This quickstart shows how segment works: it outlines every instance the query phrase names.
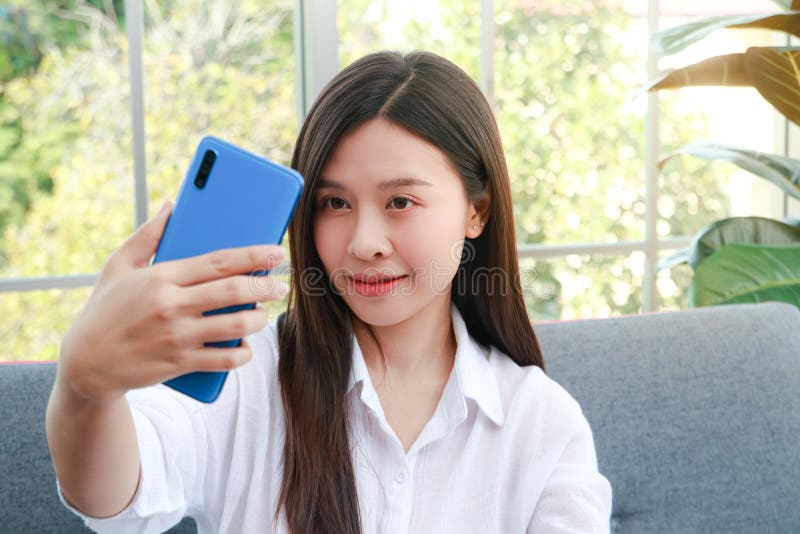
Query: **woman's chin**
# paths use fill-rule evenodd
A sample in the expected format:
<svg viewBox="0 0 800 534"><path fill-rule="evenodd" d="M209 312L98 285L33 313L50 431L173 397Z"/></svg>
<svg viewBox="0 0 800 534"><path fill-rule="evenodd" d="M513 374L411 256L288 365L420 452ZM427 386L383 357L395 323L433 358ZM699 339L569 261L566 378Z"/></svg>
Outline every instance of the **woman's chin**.
<svg viewBox="0 0 800 534"><path fill-rule="evenodd" d="M377 299L372 299L365 302L354 302L357 298L350 297L345 299L352 312L364 323L373 326L390 326L401 322L407 319L413 315L415 310L398 302L377 302Z"/></svg>
<svg viewBox="0 0 800 534"><path fill-rule="evenodd" d="M450 295L420 295L420 294L374 298L365 298L357 295L345 295L344 300L356 317L364 323L376 327L395 325L406 321L411 318L419 315L432 306L438 306L437 301L449 311Z"/></svg>

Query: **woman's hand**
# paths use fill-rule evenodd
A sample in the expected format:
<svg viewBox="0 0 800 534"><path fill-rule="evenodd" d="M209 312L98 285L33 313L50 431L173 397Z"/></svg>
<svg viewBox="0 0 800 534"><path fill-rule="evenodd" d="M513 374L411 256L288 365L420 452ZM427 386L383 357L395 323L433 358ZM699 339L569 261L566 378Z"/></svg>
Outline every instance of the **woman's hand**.
<svg viewBox="0 0 800 534"><path fill-rule="evenodd" d="M129 390L155 384L191 371L226 371L246 363L252 356L250 347L243 341L241 346L228 348L205 347L203 343L241 338L263 328L268 320L265 312L259 308L226 314L203 316L202 312L233 305L280 299L287 291L286 285L276 278L259 279L257 293L248 273L273 269L283 258L283 250L277 245L255 246L223 250L191 258L147 266L159 243L171 210L171 205L166 202L157 215L141 227L117 250L110 256L85 307L67 333L62 343L59 372L61 383L85 399L103 403L116 400Z"/></svg>

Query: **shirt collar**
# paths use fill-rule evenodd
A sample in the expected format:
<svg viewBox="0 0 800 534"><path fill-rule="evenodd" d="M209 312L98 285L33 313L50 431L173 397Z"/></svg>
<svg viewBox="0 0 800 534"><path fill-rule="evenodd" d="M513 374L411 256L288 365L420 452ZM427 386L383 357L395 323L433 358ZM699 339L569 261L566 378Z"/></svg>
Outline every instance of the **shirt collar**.
<svg viewBox="0 0 800 534"><path fill-rule="evenodd" d="M447 398L454 394L460 398L463 405L463 398L472 398L479 408L497 425L502 425L504 421L504 414L495 373L489 361L490 349L481 345L470 336L464 321L457 307L451 303L451 319L457 348L453 370L443 393L443 402L453 406L453 398ZM352 369L347 391L351 391L357 384L362 383L360 397L370 409L383 414L379 399L375 391L359 345L353 334L352 357Z"/></svg>
<svg viewBox="0 0 800 534"><path fill-rule="evenodd" d="M480 344L470 336L464 321L459 311L455 305L451 303L451 315L454 332L457 344L457 350L454 368L461 392L466 397L472 398L486 415L498 425L502 425L504 421L504 414L495 373L489 361L490 349Z"/></svg>

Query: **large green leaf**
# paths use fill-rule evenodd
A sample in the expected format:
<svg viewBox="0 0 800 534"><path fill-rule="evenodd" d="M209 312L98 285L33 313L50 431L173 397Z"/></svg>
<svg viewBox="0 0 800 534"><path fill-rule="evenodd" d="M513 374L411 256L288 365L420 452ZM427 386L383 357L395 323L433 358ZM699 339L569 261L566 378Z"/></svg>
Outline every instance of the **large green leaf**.
<svg viewBox="0 0 800 534"><path fill-rule="evenodd" d="M721 160L730 162L750 172L771 182L792 197L800 200L800 160L751 150L708 142L699 142L683 146L659 161L659 169L663 169L667 161L679 155L687 154L709 160Z"/></svg>
<svg viewBox="0 0 800 534"><path fill-rule="evenodd" d="M775 246L727 244L698 266L689 289L689 306L704 306L721 304L750 303L768 301L781 301L800 306L800 245L783 247Z"/></svg>
<svg viewBox="0 0 800 534"><path fill-rule="evenodd" d="M758 89L759 85L764 89L763 96L777 107L770 95L776 95L775 99L780 103L785 99L790 104L796 104L795 100L797 95L794 90L796 83L792 76L796 73L792 68L800 51L799 47L752 47L745 52L716 56L676 69L667 70L660 76L643 87L641 91L655 91L665 89L673 89L694 86L752 86ZM798 107L789 105L795 112ZM786 96L787 86L789 91L787 99Z"/></svg>
<svg viewBox="0 0 800 534"><path fill-rule="evenodd" d="M676 252L659 262L657 266L658 270L674 267L675 265L687 263L695 270L706 259L727 244L748 244L785 246L790 245L800 245L800 227L782 221L761 217L733 217L716 221L706 227L697 234L689 246Z"/></svg>
<svg viewBox="0 0 800 534"><path fill-rule="evenodd" d="M689 23L657 32L653 37L654 52L659 56L673 54L702 39L717 30L725 28L758 28L782 31L795 36L800 36L800 6L791 6L798 11L770 14L740 15L711 17Z"/></svg>
<svg viewBox="0 0 800 534"><path fill-rule="evenodd" d="M785 116L794 123L800 125L800 51L790 50L779 52L771 48L759 47L750 47L745 54L745 66L748 78L761 95Z"/></svg>
<svg viewBox="0 0 800 534"><path fill-rule="evenodd" d="M670 70L643 88L650 91L679 88L690 86L751 86L752 83L745 70L745 53L735 53L720 56L716 56L682 68Z"/></svg>

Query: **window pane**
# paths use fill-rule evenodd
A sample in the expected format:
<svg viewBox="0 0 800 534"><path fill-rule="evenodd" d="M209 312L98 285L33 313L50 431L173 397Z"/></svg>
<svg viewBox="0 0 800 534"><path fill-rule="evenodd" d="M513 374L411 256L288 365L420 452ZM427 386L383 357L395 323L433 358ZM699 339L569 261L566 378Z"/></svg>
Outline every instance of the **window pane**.
<svg viewBox="0 0 800 534"><path fill-rule="evenodd" d="M12 293L0 293L0 315L3 319L0 323L0 337L3 341L0 351L0 361L20 361L39 360L50 361L58 358L60 344L64 334L87 299L91 288L83 289L35 291Z"/></svg>
<svg viewBox="0 0 800 534"><path fill-rule="evenodd" d="M216 135L285 165L290 163L292 149L297 132L297 109L295 95L295 60L293 48L293 0L257 0L219 3L202 0L167 0L147 3L144 54L148 184L153 209L157 209L165 197L175 198L197 144L204 135Z"/></svg>
<svg viewBox="0 0 800 534"><path fill-rule="evenodd" d="M17 218L6 224L0 247L0 276L26 276L94 272L134 228L133 168L130 131L127 39L121 10L115 19L103 9L123 3L93 0L76 13L74 33L63 37L64 29L47 27L48 17L59 20L54 8L30 7L20 0L11 11L0 10L0 17L16 16L9 27L18 33L29 27L19 24L19 17L29 17L31 32L50 30L42 42L56 44L30 69L8 73L6 59L20 57L17 48L0 48L0 76L13 76L0 100L0 199L0 221L4 217L8 190L27 192L33 185L18 186L6 178L9 174L40 180L26 213L24 198L11 197L19 206ZM166 196L174 199L195 146L204 134L218 135L282 163L288 163L296 134L295 71L292 37L292 0L236 2L222 9L219 4L197 0L147 2L144 56L148 183L154 211ZM87 293L80 291L39 291L26 293L0 294L5 359L55 358L61 334L71 322ZM17 142L8 130L19 122L26 150L13 158L1 155ZM31 37L22 33L21 42Z"/></svg>
<svg viewBox="0 0 800 534"><path fill-rule="evenodd" d="M542 259L526 258L521 261L521 281L529 313L534 321L615 316L642 312L642 289L644 269L644 253L637 252L627 256L615 257L570 255L564 258Z"/></svg>
<svg viewBox="0 0 800 534"><path fill-rule="evenodd" d="M395 49L405 51L416 49L425 49L444 56L457 64L477 80L479 75L480 55L480 2L454 2L450 0L409 0L401 2L386 0L339 0L337 14L340 65L344 66L372 51L383 49Z"/></svg>
<svg viewBox="0 0 800 534"><path fill-rule="evenodd" d="M688 302L688 291L693 275L693 270L686 264L682 264L669 269L660 270L657 274L658 306L661 311L685 309L689 307ZM659 254L659 261L676 251L671 250L663 251Z"/></svg>
<svg viewBox="0 0 800 534"><path fill-rule="evenodd" d="M0 277L88 273L98 270L107 255L133 227L131 144L129 110L128 71L122 2L97 1L82 3L79 11L62 10L61 3L14 0L0 11L0 21L5 37L0 42L0 151Z"/></svg>
<svg viewBox="0 0 800 534"><path fill-rule="evenodd" d="M559 0L528 1L516 0L497 0L496 5L496 110L505 145L514 192L518 241L533 243L606 242L644 238L644 163L646 98L633 99L638 85L645 80L647 27L641 15L633 16L612 5L588 0L565 3Z"/></svg>

